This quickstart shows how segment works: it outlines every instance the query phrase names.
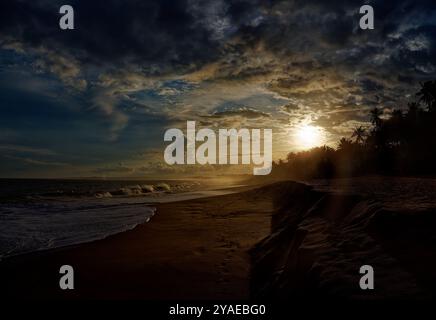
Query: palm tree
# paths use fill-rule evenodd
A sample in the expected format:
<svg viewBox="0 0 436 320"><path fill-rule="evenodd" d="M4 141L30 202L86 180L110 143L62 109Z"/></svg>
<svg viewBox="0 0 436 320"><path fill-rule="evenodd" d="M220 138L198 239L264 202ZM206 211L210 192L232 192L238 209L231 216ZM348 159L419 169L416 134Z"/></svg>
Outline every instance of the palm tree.
<svg viewBox="0 0 436 320"><path fill-rule="evenodd" d="M354 138L355 138L356 143L358 143L358 144L363 142L365 137L366 131L362 126L359 127L354 129L353 133L351 137Z"/></svg>
<svg viewBox="0 0 436 320"><path fill-rule="evenodd" d="M436 111L436 81L427 81L423 83L420 83L421 87L421 90L415 95L420 96L420 101L423 101L427 106L429 111Z"/></svg>
<svg viewBox="0 0 436 320"><path fill-rule="evenodd" d="M353 146L353 142L349 139L343 137L343 138L340 139L338 146L338 150L346 151L350 150Z"/></svg>
<svg viewBox="0 0 436 320"><path fill-rule="evenodd" d="M419 108L419 104L416 102L411 102L409 103L408 104L408 110L409 114L411 112L416 112Z"/></svg>
<svg viewBox="0 0 436 320"><path fill-rule="evenodd" d="M415 102L411 102L409 103L408 104L408 110L406 114L406 117L409 119L415 120L417 117L419 109L419 103Z"/></svg>
<svg viewBox="0 0 436 320"><path fill-rule="evenodd" d="M379 128L381 124L382 121L380 117L383 113L383 111L377 107L375 107L370 111L371 123L377 128Z"/></svg>
<svg viewBox="0 0 436 320"><path fill-rule="evenodd" d="M392 118L396 120L401 120L403 117L403 113L400 109L396 109L394 110L393 110L392 114Z"/></svg>

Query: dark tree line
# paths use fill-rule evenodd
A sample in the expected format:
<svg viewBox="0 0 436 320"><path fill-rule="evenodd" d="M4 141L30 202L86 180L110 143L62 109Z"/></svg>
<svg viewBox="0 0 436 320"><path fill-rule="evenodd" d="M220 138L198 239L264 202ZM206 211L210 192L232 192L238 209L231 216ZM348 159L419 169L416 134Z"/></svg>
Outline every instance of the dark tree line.
<svg viewBox="0 0 436 320"><path fill-rule="evenodd" d="M356 128L350 138L342 138L336 149L326 146L314 148L310 150L296 153L289 153L287 159L274 162L272 174L279 177L300 178L298 179L345 177L373 174L398 175L432 175L436 173L436 81L429 81L421 84L421 88L416 95L416 102L408 103L408 110L404 111L397 109L393 111L388 119L382 119L382 110L376 107L369 112L372 128L368 129L361 127Z"/></svg>

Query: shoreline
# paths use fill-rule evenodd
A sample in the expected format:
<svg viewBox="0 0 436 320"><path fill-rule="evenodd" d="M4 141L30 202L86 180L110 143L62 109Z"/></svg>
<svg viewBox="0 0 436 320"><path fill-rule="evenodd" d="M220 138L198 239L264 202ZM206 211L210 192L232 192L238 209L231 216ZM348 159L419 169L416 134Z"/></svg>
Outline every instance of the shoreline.
<svg viewBox="0 0 436 320"><path fill-rule="evenodd" d="M159 204L180 202L187 201L194 201L198 199L216 197L236 193L256 187L251 185L238 185L236 186L224 187L201 191L192 191L177 193L170 193L163 197L153 198L145 196L117 198L110 198L105 201L109 206L111 201L117 206L120 201L124 200L128 206L145 206L153 210L153 214L144 221L138 223L132 227L112 233L102 235L102 236L92 240L79 242L60 246L49 247L21 252L15 254L0 256L0 262L9 260L11 258L18 257L24 255L32 255L43 254L47 252L56 251L64 249L73 248L82 245L104 240L110 237L127 232L131 231L137 228L139 226L151 222L157 211L157 207Z"/></svg>
<svg viewBox="0 0 436 320"><path fill-rule="evenodd" d="M250 265L248 250L258 241L269 234L272 209L270 196L263 200L249 193L260 186L243 186L229 194L171 202L150 204L156 208L156 213L149 223L143 223L130 230L108 236L104 239L7 257L0 261L0 275L4 289L2 293L6 298L51 299L92 299L97 298L120 299L126 298L143 299L245 299L249 297L249 279ZM62 264L71 264L75 269L76 289L69 292L58 289L59 269Z"/></svg>
<svg viewBox="0 0 436 320"><path fill-rule="evenodd" d="M58 300L123 299L169 301L273 299L280 301L291 301L303 298L316 300L322 298L361 301L374 301L404 299L428 300L435 297L436 244L434 234L436 223L436 196L426 190L434 190L436 181L408 180L401 178L380 181L368 178L361 180L338 181L327 188L315 188L311 185L290 181L248 187L235 193L212 197L157 204L157 213L151 223L140 224L132 230L114 235L102 240L61 249L18 256L0 263L1 294L5 299ZM363 265L371 265L377 271L376 291L359 289L360 269ZM59 290L59 270L62 265L71 265L74 269L74 290Z"/></svg>

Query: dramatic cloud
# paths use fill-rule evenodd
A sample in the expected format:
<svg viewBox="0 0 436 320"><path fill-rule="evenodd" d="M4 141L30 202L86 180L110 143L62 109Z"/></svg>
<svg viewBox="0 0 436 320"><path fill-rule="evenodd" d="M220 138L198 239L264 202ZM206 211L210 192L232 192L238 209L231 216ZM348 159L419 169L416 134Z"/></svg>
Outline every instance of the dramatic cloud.
<svg viewBox="0 0 436 320"><path fill-rule="evenodd" d="M241 108L215 112L211 117L218 118L237 116L244 117L250 119L268 118L271 116L265 112L261 112L251 108L245 107Z"/></svg>
<svg viewBox="0 0 436 320"><path fill-rule="evenodd" d="M4 3L0 12L0 48L1 132L8 133L0 138L3 145L25 145L29 148L56 150L50 161L61 163L76 163L94 174L122 174L119 167L110 164L130 160L137 150L163 150L162 138L164 130L170 127L183 127L187 120L195 120L204 126L253 126L274 128L275 157L281 157L295 148L291 138L293 128L309 123L321 127L327 133L326 142L333 145L341 136L349 135L354 126L368 126L368 111L375 106L382 107L387 117L394 108L405 108L421 82L436 77L436 5L433 0L374 0L370 1L346 0L323 1L317 0L269 1L251 0L128 0L69 1L75 10L75 30L63 31L58 27L60 0L12 0ZM364 31L359 28L359 7L367 2L375 9L375 30ZM160 166L161 158L152 159L148 170L134 169L144 167L137 158L125 173L168 172L174 169ZM22 156L17 148L3 149L11 156ZM17 170L15 164L9 163L4 170Z"/></svg>

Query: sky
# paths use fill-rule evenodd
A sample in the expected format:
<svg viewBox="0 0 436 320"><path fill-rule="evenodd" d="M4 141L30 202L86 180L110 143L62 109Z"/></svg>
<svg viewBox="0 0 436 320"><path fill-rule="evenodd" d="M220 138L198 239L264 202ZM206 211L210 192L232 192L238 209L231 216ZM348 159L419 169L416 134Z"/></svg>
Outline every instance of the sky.
<svg viewBox="0 0 436 320"><path fill-rule="evenodd" d="M10 0L2 2L0 13L0 177L127 177L176 176L184 174L220 173L225 169L214 166L169 166L164 163L164 132L170 128L186 128L186 121L196 121L199 127L220 128L271 128L273 132L273 154L275 159L285 158L287 153L307 148L299 139L301 128L314 127L318 133L317 143L332 146L343 136L349 137L355 127L369 127L368 111L376 106L382 108L386 118L396 108L404 109L413 101L420 82L436 78L436 2L428 0L400 0L392 1L338 0L334 1L300 0L288 1L262 0L132 0L78 1L36 0L30 1ZM59 29L59 7L68 2L75 10L75 30ZM359 29L359 8L366 3L372 5L375 13L375 30ZM243 173L243 168L235 167L232 173Z"/></svg>

